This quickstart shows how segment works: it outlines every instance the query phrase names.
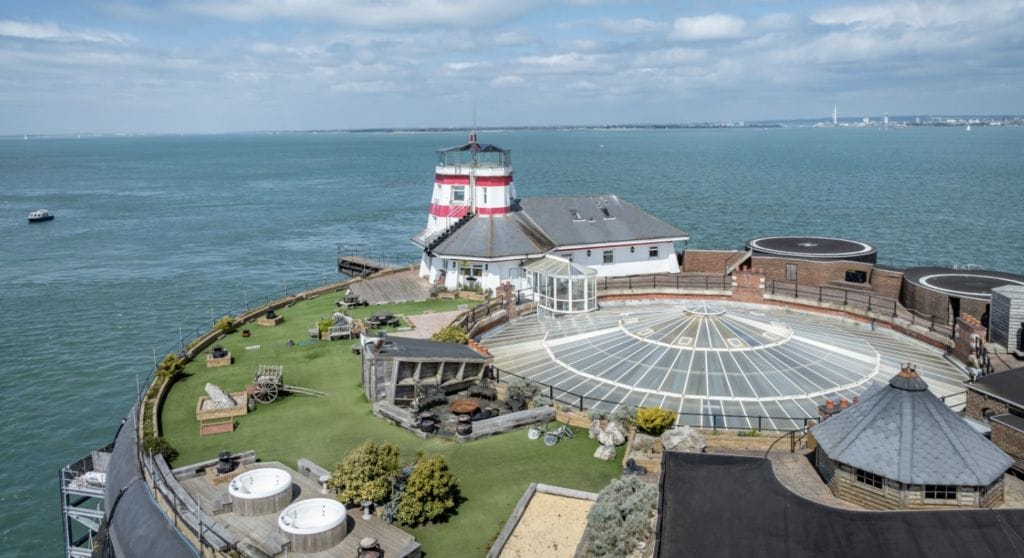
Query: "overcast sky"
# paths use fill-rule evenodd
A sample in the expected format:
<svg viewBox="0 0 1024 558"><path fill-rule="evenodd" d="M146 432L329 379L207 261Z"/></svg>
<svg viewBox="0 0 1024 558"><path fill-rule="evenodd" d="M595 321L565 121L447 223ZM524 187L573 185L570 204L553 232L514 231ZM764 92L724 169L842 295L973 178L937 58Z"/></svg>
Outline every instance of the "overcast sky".
<svg viewBox="0 0 1024 558"><path fill-rule="evenodd" d="M826 117L837 103L841 116L893 114L1017 114L1024 111L1024 0L925 1L900 3L746 1L456 0L88 0L66 1L6 0L0 6L0 134L99 132L206 132L331 128L469 126L475 103L480 126L633 123L672 123Z"/></svg>

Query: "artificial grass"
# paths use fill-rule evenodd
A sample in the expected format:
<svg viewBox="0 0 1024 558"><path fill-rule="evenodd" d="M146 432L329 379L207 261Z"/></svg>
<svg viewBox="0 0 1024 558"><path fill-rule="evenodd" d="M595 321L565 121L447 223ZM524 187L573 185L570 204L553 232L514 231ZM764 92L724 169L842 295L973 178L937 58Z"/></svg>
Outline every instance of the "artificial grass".
<svg viewBox="0 0 1024 558"><path fill-rule="evenodd" d="M466 443L437 438L422 439L373 415L360 385L360 357L352 354L348 341L325 342L308 340L306 331L318 319L333 314L335 297L323 296L277 312L285 317L284 323L275 327L245 326L253 336L244 339L237 331L217 343L231 351L236 363L229 367L206 369L204 352L186 367L186 376L171 387L162 411L162 434L180 454L175 466L214 458L220 450L242 451L254 448L262 461L280 461L295 467L303 456L331 470L346 452L367 440L393 443L401 449L403 460L410 461L420 452L444 455L459 482L463 502L448 522L407 529L422 543L425 554L435 558L460 555L483 556L530 482L540 482L596 492L620 473L619 461L600 462L591 456L597 445L579 430L576 437L549 448L538 440L529 440L523 430ZM283 364L283 382L328 393L327 397L286 396L239 419L236 432L200 437L194 407L209 381L228 391L241 391L251 381L259 364ZM381 311L410 315L424 312L453 310L465 301L431 300L420 302L353 308L347 313L359 319ZM259 350L244 349L259 344ZM289 339L297 345L286 346Z"/></svg>

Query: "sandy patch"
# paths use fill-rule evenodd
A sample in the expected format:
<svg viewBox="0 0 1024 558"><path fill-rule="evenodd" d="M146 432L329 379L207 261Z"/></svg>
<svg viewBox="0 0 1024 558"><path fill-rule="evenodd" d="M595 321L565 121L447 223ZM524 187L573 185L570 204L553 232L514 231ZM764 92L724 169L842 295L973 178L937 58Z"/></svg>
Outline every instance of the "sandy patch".
<svg viewBox="0 0 1024 558"><path fill-rule="evenodd" d="M595 502L588 500L580 499L535 492L515 529L500 554L500 558L572 558L586 526L588 512Z"/></svg>

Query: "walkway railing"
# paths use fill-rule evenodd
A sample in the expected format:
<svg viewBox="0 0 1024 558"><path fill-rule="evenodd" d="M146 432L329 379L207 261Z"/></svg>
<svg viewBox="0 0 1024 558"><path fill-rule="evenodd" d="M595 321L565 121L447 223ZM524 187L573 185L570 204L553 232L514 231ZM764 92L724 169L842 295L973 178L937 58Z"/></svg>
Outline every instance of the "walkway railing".
<svg viewBox="0 0 1024 558"><path fill-rule="evenodd" d="M728 276L704 275L665 274L658 274L635 275L620 277L604 277L598 278L597 284L599 292L603 291L625 289L629 290L636 289L655 289L659 288L685 290L732 290L732 278Z"/></svg>
<svg viewBox="0 0 1024 558"><path fill-rule="evenodd" d="M780 426L799 425L803 428L807 428L811 420L817 420L817 417L782 417L747 415L737 415L722 413L710 413L678 412L676 426L680 427L689 423L685 419L689 417L696 419L697 426L714 430L765 431L787 431L792 429L776 427L773 423L778 422ZM609 400L576 393L492 366L492 379L499 383L508 383L517 379L542 387L542 392L553 402L557 402L582 412L598 404L603 403L615 407L622 406L634 408L619 401ZM743 426L730 425L730 419L734 419Z"/></svg>
<svg viewBox="0 0 1024 558"><path fill-rule="evenodd" d="M772 295L834 304L880 314L895 318L902 318L912 325L926 328L943 336L952 337L952 328L944 318L918 312L904 307L897 300L865 291L829 286L810 286L797 283L772 280L766 286L766 292Z"/></svg>

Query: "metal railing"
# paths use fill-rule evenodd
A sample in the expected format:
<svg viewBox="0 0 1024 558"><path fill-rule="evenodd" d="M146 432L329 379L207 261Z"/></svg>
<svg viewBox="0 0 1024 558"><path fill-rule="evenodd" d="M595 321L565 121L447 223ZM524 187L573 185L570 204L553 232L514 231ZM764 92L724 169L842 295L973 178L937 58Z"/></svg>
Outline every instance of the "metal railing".
<svg viewBox="0 0 1024 558"><path fill-rule="evenodd" d="M797 283L772 280L766 286L766 292L772 295L789 297L801 300L808 300L820 303L829 303L876 313L893 318L902 318L912 325L924 327L931 331L952 338L953 330L945 318L915 311L902 306L897 300L869 292L830 286L810 286Z"/></svg>
<svg viewBox="0 0 1024 558"><path fill-rule="evenodd" d="M697 413L696 412L678 412L676 426L680 427L689 424L683 419L696 417L699 427L715 430L755 431L760 432L769 431L773 432L792 430L789 428L779 429L772 424L777 421L783 425L799 425L803 428L807 428L811 420L818 420L818 417L781 417L750 415L736 415L725 413ZM582 412L598 404L603 403L614 407L623 406L630 408L637 408L617 401L594 397L576 393L492 366L491 377L497 383L510 383L510 378L522 380L541 387L544 394L553 402L557 402ZM734 419L747 426L729 426L729 419Z"/></svg>
<svg viewBox="0 0 1024 558"><path fill-rule="evenodd" d="M638 289L655 289L659 288L683 290L732 290L732 280L730 276L703 275L665 274L650 274L619 277L604 277L598 278L597 284L599 292L603 291L623 289L627 290Z"/></svg>

